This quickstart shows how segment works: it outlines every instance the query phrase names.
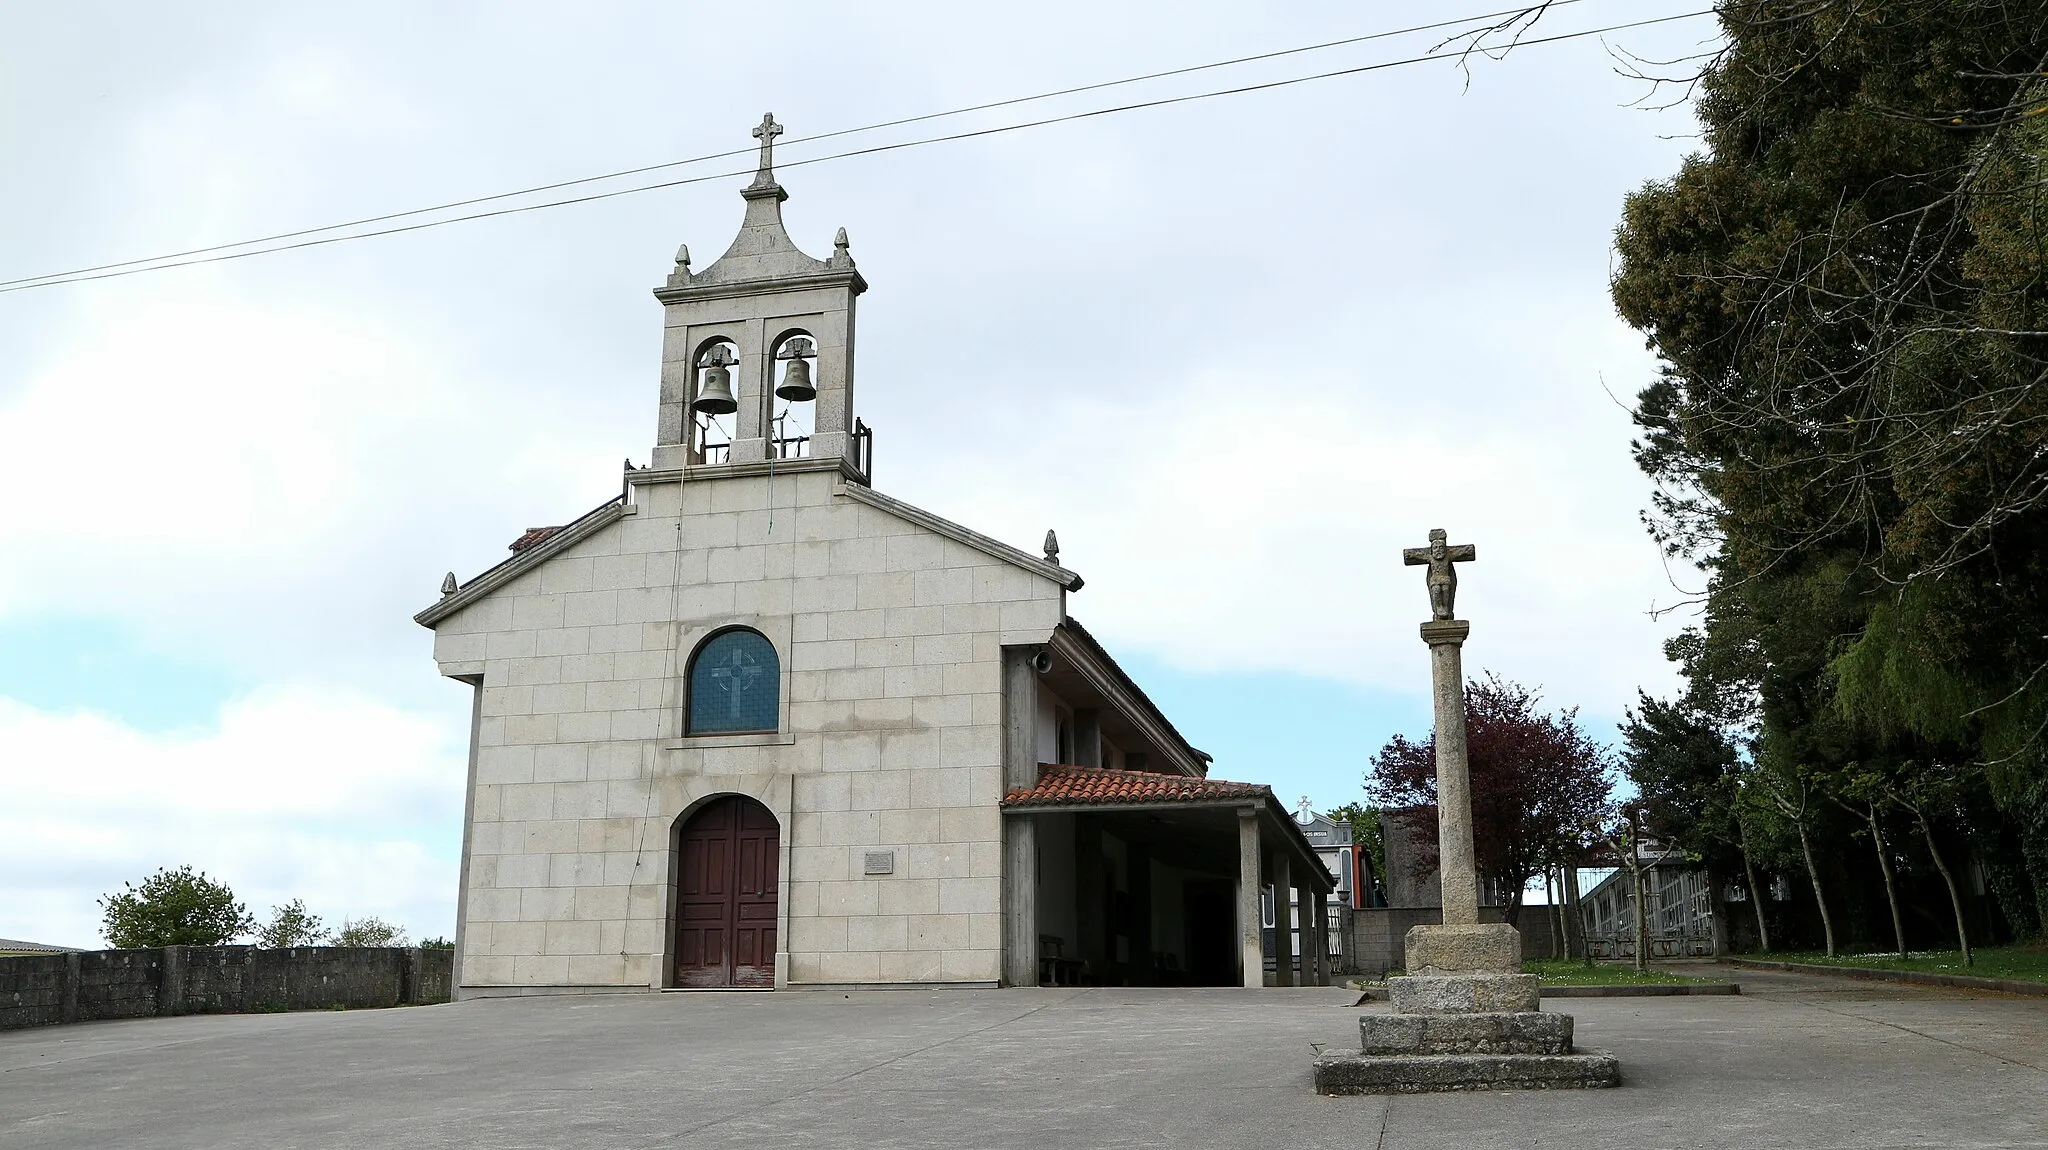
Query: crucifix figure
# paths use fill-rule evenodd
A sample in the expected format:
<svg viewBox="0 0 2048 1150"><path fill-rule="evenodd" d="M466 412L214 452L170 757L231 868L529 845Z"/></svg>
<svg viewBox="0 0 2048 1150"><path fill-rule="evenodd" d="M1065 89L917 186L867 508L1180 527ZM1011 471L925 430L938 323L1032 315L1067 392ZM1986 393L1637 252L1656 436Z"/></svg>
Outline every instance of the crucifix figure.
<svg viewBox="0 0 2048 1150"><path fill-rule="evenodd" d="M772 182L772 157L773 139L784 133L784 127L775 121L772 113L765 113L762 123L752 130L752 136L760 141L758 168L755 184L763 184Z"/></svg>
<svg viewBox="0 0 2048 1150"><path fill-rule="evenodd" d="M1453 564L1476 560L1475 545L1447 545L1447 532L1440 528L1430 531L1428 547L1403 549L1405 565L1428 565L1426 583L1434 620L1453 620L1457 578Z"/></svg>

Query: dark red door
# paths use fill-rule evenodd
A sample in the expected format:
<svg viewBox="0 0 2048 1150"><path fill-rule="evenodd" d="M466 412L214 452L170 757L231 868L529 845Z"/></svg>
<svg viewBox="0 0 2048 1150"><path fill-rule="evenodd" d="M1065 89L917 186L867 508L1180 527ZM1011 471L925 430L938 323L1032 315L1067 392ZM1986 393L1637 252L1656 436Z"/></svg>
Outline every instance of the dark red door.
<svg viewBox="0 0 2048 1150"><path fill-rule="evenodd" d="M689 820L680 834L676 915L675 984L679 986L773 986L780 828L771 812L759 803L743 796L726 796L705 806Z"/></svg>

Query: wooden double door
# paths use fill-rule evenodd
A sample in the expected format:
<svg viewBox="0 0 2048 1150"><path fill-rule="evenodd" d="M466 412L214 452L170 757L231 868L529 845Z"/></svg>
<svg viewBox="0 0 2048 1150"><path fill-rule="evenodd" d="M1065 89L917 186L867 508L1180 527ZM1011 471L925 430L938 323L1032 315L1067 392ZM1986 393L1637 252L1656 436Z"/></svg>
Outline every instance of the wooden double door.
<svg viewBox="0 0 2048 1150"><path fill-rule="evenodd" d="M749 797L733 795L714 800L692 815L679 833L674 956L674 984L683 987L773 987L778 903L779 825L770 810Z"/></svg>

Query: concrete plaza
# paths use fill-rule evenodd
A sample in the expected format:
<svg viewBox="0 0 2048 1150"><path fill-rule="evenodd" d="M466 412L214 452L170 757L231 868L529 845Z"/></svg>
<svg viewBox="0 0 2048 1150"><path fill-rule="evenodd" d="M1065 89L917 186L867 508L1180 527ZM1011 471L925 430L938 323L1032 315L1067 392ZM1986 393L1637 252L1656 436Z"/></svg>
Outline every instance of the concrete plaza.
<svg viewBox="0 0 2048 1150"><path fill-rule="evenodd" d="M1593 1092L1321 1098L1310 1090L1310 1046L1357 1044L1355 997L1339 990L1074 990L711 993L502 999L379 1011L188 1017L51 1027L0 1034L0 1146L11 1147L1010 1147L1628 1147L2048 1147L2048 1000L1753 972L1725 972L1745 984L1743 996L1554 1000L1578 1018L1579 1045L1618 1053L1626 1084Z"/></svg>

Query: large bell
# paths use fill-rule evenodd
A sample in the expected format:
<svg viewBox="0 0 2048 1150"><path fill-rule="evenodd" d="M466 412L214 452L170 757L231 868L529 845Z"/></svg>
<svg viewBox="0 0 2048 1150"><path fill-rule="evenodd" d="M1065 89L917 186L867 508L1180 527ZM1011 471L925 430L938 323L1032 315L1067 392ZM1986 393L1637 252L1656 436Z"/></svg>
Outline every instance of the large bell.
<svg viewBox="0 0 2048 1150"><path fill-rule="evenodd" d="M739 405L731 389L731 374L727 365L733 361L731 355L722 348L715 348L704 360L704 375L698 394L692 404L692 409L699 413L716 415L729 414L737 411Z"/></svg>
<svg viewBox="0 0 2048 1150"><path fill-rule="evenodd" d="M787 364L783 378L775 393L779 398L791 401L810 401L816 399L817 391L811 380L809 364L804 359L790 359Z"/></svg>
<svg viewBox="0 0 2048 1150"><path fill-rule="evenodd" d="M796 336L786 341L776 353L776 358L787 362L783 378L775 393L776 397L795 402L815 400L817 392L811 378L808 358L816 354L814 344L808 337Z"/></svg>

